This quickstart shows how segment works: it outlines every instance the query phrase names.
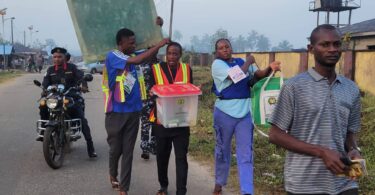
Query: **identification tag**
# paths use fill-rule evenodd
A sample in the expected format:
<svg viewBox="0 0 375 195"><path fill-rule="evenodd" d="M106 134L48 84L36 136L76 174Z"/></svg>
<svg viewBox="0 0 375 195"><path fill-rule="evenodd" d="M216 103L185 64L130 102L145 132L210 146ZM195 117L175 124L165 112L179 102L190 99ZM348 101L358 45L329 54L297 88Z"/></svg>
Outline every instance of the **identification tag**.
<svg viewBox="0 0 375 195"><path fill-rule="evenodd" d="M135 84L136 80L134 76L129 72L126 74L126 78L124 82L124 88L126 92L126 93L130 94Z"/></svg>
<svg viewBox="0 0 375 195"><path fill-rule="evenodd" d="M228 74L230 78L231 78L234 83L237 83L247 77L246 76L246 75L238 65L237 65L233 67L228 70Z"/></svg>

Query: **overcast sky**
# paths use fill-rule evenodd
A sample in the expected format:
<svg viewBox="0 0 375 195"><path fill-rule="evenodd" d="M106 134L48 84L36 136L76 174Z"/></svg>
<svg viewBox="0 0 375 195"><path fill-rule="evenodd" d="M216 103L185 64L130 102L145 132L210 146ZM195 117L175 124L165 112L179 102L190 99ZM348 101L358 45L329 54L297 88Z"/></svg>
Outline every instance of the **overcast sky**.
<svg viewBox="0 0 375 195"><path fill-rule="evenodd" d="M213 34L219 27L229 31L230 35L235 36L241 34L245 35L252 30L256 30L270 38L272 45L277 45L277 43L283 40L288 40L296 48L306 47L307 41L306 37L316 25L316 13L308 11L310 0L198 0L175 0L175 7L174 28L183 33L183 43L188 43L192 35L202 35L206 33ZM61 46L66 47L74 54L78 54L80 51L78 43L67 5L66 0L0 0L0 9L5 7L8 8L6 18L15 17L14 24L14 36L16 41L23 42L23 33L26 29L26 39L27 45L30 41L30 31L26 28L32 24L34 28L32 38L34 40L38 39L43 42L48 38L52 38ZM375 18L375 0L362 0L362 8L353 11L352 24L366 20ZM168 31L170 0L154 0L159 15L165 19L164 31ZM10 41L10 20L5 21L5 38ZM342 23L347 21L347 14L341 13ZM336 15L331 15L331 22L336 22Z"/></svg>

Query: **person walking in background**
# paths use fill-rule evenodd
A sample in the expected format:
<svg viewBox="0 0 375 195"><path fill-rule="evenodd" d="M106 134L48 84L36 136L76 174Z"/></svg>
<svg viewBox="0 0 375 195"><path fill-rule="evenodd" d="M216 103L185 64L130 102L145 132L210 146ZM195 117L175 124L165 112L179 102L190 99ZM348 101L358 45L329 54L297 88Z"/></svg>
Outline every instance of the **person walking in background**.
<svg viewBox="0 0 375 195"><path fill-rule="evenodd" d="M33 68L35 71L36 72L38 72L36 68L35 63L34 56L32 55L30 55L27 60L27 70L28 72L32 72Z"/></svg>
<svg viewBox="0 0 375 195"><path fill-rule="evenodd" d="M41 53L40 55L39 53L37 63L38 68L37 66L37 68L39 73L41 73L42 68L43 69L44 62L44 58Z"/></svg>

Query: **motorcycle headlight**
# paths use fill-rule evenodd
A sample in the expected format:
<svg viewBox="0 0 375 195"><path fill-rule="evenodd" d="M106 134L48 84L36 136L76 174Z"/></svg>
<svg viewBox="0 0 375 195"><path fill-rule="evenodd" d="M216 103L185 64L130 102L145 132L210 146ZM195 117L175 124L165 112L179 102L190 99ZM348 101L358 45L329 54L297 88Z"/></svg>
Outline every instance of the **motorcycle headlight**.
<svg viewBox="0 0 375 195"><path fill-rule="evenodd" d="M63 92L65 90L65 86L61 84L59 84L58 87L57 87L59 92Z"/></svg>
<svg viewBox="0 0 375 195"><path fill-rule="evenodd" d="M50 98L52 99L48 99L47 102L47 106L48 108L52 109L56 108L58 104L58 100L56 99Z"/></svg>

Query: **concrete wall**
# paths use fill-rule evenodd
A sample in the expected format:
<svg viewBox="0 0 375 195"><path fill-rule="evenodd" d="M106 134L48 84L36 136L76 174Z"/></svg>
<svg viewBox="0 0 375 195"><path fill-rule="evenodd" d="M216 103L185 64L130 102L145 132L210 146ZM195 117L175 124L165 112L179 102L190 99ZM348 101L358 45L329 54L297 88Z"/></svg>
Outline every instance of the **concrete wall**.
<svg viewBox="0 0 375 195"><path fill-rule="evenodd" d="M275 53L271 52L252 52L251 54L253 55L256 61L256 62L260 69L263 69L269 66L270 62L275 61L280 61L282 64L282 69L284 76L284 77L288 78L293 76L297 74L300 70L300 61L301 55L304 55L304 53L292 52L279 52ZM247 53L237 53L232 55L232 57L246 59Z"/></svg>
<svg viewBox="0 0 375 195"><path fill-rule="evenodd" d="M369 92L375 95L375 51L344 51L336 67L336 71L340 74L346 77L355 81L361 89L361 90ZM289 78L294 76L299 73L307 70L307 69L315 66L315 61L313 55L306 52L271 52L267 53L263 52L252 52L251 54L254 56L258 65L261 69L266 68L269 64L271 62L275 60L282 62L282 70L285 78ZM246 59L247 53L237 53L232 55L234 57ZM210 58L210 56L205 55L201 55L202 58ZM207 63L207 60L201 58L201 62ZM212 64L208 64L209 67Z"/></svg>
<svg viewBox="0 0 375 195"><path fill-rule="evenodd" d="M287 53L275 53L275 60L281 62L281 69L284 76L284 77L289 78L294 76L298 74L300 71L299 72L300 66L300 53L293 53L289 52Z"/></svg>
<svg viewBox="0 0 375 195"><path fill-rule="evenodd" d="M255 59L258 66L262 69L268 67L268 66L270 62L270 54L268 53L255 53L251 54L253 55Z"/></svg>
<svg viewBox="0 0 375 195"><path fill-rule="evenodd" d="M256 61L256 64L261 68L265 68L269 65L270 61L270 53L264 53L258 52L260 53L251 53L254 57ZM245 60L246 60L246 55L247 57L248 53L236 53L231 55L233 56L231 57L237 58L241 58Z"/></svg>
<svg viewBox="0 0 375 195"><path fill-rule="evenodd" d="M370 37L366 37L354 38L352 39L350 44L349 49L360 50L367 50L368 48L368 46L374 46L375 44L375 36L368 36Z"/></svg>
<svg viewBox="0 0 375 195"><path fill-rule="evenodd" d="M307 52L279 52L259 53L253 52L255 53L251 53L255 58L258 65L261 69L266 68L269 64L271 62L276 60L281 62L281 66L284 76L284 77L288 78L292 77L301 72L303 72L310 68L315 66L315 61L313 55ZM353 52L342 52L342 55L336 67L336 71L340 74L347 76L352 79L354 75L350 75L352 72L352 68L347 68L345 70L345 59L348 55L347 60L349 62L348 66L352 66L352 63L354 56ZM248 53L238 53L232 56L245 59L247 54ZM375 51L374 54L375 56Z"/></svg>
<svg viewBox="0 0 375 195"><path fill-rule="evenodd" d="M371 51L373 52L356 52L355 57L355 74L354 78L355 81L362 90L367 91L375 95L375 51Z"/></svg>
<svg viewBox="0 0 375 195"><path fill-rule="evenodd" d="M232 54L232 57L235 58L241 58L245 60L247 55L247 53L240 53L236 54Z"/></svg>

